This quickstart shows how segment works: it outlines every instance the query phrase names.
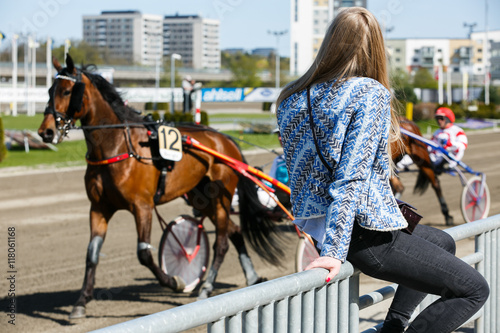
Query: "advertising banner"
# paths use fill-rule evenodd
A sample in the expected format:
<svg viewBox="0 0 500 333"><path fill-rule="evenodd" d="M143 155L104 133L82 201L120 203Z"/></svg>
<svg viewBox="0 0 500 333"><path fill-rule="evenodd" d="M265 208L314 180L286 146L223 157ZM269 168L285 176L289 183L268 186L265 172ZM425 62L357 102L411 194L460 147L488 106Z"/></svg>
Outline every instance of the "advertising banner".
<svg viewBox="0 0 500 333"><path fill-rule="evenodd" d="M276 99L280 91L279 89L271 88L202 88L202 102L274 102Z"/></svg>
<svg viewBox="0 0 500 333"><path fill-rule="evenodd" d="M201 88L202 99L202 103L217 102L275 102L281 90L273 88ZM129 102L171 102L172 94L172 90L168 88L117 88L117 91L121 94L123 99ZM40 102L46 103L49 98L47 88L18 88L15 90L11 88L0 88L0 103L9 103L15 101L21 102L25 101ZM174 88L174 101L178 103L183 101L183 93L182 88Z"/></svg>

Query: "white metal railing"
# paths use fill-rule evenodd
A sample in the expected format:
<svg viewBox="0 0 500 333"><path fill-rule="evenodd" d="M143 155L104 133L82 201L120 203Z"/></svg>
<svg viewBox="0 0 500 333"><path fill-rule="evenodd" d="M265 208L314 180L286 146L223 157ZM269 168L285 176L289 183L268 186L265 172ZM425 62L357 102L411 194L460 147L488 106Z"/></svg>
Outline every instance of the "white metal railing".
<svg viewBox="0 0 500 333"><path fill-rule="evenodd" d="M359 274L348 261L343 265L339 274L331 283L325 285L326 270L317 269L293 274L252 286L140 318L101 329L94 332L178 332L206 324L209 332L359 332L359 310L376 304L394 295L397 286L392 285L359 297ZM496 298L500 297L498 276L500 272L498 239L500 227L500 214L483 220L454 227L446 230L456 241L475 236L475 252L461 259L470 264L475 264L477 269L486 279L490 286L490 296L484 307L471 320L475 320L475 333L493 333L500 332L500 308ZM420 310L431 303L434 296L430 296L421 303ZM380 325L363 332L376 332Z"/></svg>

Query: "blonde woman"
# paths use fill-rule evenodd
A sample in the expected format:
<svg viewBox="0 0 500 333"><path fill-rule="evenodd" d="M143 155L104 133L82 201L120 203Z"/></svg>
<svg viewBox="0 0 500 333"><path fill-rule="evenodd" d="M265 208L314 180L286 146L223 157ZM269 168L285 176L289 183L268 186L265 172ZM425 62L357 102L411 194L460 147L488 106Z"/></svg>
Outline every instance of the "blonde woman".
<svg viewBox="0 0 500 333"><path fill-rule="evenodd" d="M364 8L353 7L342 10L331 24L313 65L302 77L285 87L278 99L277 115L290 179L291 199L296 224L315 239L321 256L306 268L326 268L329 272L325 281L329 281L339 272L342 261L348 260L367 275L398 283L399 287L384 323L383 332L452 332L481 308L490 293L487 283L478 272L454 256L455 243L445 232L419 224L411 234L394 198L389 183L392 165L389 159L389 142L399 139L398 122L391 106L391 98L383 37L375 17ZM414 309L428 292L442 297L426 309L406 328Z"/></svg>

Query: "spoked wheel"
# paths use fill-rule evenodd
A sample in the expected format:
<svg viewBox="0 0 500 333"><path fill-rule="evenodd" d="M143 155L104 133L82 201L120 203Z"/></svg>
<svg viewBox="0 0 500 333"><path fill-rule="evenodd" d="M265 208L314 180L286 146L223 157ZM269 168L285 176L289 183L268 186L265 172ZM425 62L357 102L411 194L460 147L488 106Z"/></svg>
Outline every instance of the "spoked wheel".
<svg viewBox="0 0 500 333"><path fill-rule="evenodd" d="M312 261L319 257L318 251L312 242L306 237L300 237L296 252L296 271L299 272L303 271Z"/></svg>
<svg viewBox="0 0 500 333"><path fill-rule="evenodd" d="M192 217L183 215L170 222L164 232L160 242L159 259L161 269L168 275L181 277L187 285L182 292L189 292L195 289L198 284L202 279L207 269L209 257L209 245L207 236L201 223Z"/></svg>
<svg viewBox="0 0 500 333"><path fill-rule="evenodd" d="M489 190L485 181L483 187L483 192L479 193L481 190L481 186L482 182L481 177L475 176L469 179L467 183L464 187L461 198L461 208L463 216L466 222L470 222L482 219L487 217L489 212L491 199Z"/></svg>

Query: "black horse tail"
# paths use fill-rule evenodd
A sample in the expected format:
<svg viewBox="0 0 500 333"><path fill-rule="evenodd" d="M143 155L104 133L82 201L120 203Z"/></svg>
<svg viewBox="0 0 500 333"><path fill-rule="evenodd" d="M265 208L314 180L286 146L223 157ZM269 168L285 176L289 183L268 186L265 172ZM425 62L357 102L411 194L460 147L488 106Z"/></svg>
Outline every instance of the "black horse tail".
<svg viewBox="0 0 500 333"><path fill-rule="evenodd" d="M250 179L241 174L238 184L238 189L240 216L240 224L243 234L257 254L265 260L274 265L281 265L280 261L284 256L283 243L276 225L270 217L268 208L261 204L258 197L256 184Z"/></svg>
<svg viewBox="0 0 500 333"><path fill-rule="evenodd" d="M414 194L423 195L427 189L429 185L430 181L428 177L426 175L422 170L419 170L418 176L417 179L413 192Z"/></svg>

